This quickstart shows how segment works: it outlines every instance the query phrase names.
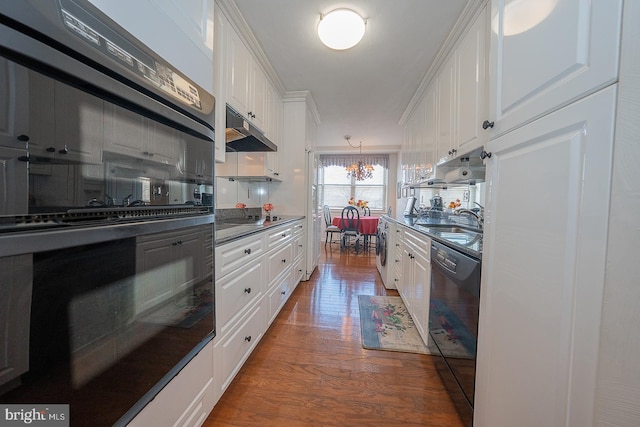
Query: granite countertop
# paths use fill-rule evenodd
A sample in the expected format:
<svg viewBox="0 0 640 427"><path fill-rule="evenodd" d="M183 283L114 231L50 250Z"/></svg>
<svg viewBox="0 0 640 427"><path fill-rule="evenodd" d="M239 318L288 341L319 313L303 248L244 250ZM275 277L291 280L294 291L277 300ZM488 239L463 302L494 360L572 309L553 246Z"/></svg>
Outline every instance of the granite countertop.
<svg viewBox="0 0 640 427"><path fill-rule="evenodd" d="M483 240L482 231L472 224L466 221L465 217L455 217L444 215L441 217L431 217L425 216L411 217L407 217L400 215L393 217L385 216L384 217L398 224L406 226L435 240L445 245L478 259L482 259ZM461 230L452 231L452 230L461 228Z"/></svg>
<svg viewBox="0 0 640 427"><path fill-rule="evenodd" d="M218 245L230 242L246 236L264 231L268 229L306 218L303 216L278 216L277 220L268 221L263 218L254 220L238 219L239 218L219 220L215 222L215 244Z"/></svg>

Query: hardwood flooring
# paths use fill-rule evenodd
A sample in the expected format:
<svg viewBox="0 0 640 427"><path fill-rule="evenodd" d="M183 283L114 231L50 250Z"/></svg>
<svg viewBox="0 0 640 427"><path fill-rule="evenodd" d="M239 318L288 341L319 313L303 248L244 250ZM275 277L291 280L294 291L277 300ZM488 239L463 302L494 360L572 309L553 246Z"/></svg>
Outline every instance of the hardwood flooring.
<svg viewBox="0 0 640 427"><path fill-rule="evenodd" d="M341 253L338 244L323 246L320 262L310 281L300 283L252 354L204 423L205 427L234 426L408 426L458 427L469 424L459 417L438 373L439 356L362 349L361 345L358 300L358 295L397 295L397 291L385 290L376 268L375 250L363 254Z"/></svg>

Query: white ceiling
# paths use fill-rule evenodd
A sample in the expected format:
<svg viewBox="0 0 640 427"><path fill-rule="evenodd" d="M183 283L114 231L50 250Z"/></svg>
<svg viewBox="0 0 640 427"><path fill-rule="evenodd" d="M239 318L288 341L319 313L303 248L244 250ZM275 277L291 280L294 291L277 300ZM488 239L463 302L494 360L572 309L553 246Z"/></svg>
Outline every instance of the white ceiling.
<svg viewBox="0 0 640 427"><path fill-rule="evenodd" d="M320 118L318 130L318 150L327 152L351 151L343 136L350 134L355 145L362 140L363 152L397 152L403 138L399 121L466 4L466 0L232 0L245 19L286 91L309 90L316 104ZM346 51L334 51L324 46L317 37L316 29L321 14L340 7L352 9L367 19L366 33L360 44Z"/></svg>

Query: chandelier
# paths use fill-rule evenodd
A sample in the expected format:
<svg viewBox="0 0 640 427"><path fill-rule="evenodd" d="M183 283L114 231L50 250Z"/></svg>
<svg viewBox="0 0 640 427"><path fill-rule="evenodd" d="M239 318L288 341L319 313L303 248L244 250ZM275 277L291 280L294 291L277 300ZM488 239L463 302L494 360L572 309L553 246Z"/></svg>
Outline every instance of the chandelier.
<svg viewBox="0 0 640 427"><path fill-rule="evenodd" d="M346 167L347 174L347 178L353 178L357 181L362 181L373 177L374 168L371 164L367 164L361 160L359 160ZM361 154L362 141L357 147L351 144L350 139L350 135L346 135L345 138L348 144L353 148L359 148Z"/></svg>

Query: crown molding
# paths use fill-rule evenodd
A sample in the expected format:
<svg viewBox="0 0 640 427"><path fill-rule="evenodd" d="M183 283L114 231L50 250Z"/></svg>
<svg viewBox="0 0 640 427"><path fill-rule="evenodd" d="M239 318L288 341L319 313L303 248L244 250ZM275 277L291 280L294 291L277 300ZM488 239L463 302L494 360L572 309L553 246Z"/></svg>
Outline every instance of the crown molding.
<svg viewBox="0 0 640 427"><path fill-rule="evenodd" d="M291 102L305 102L309 113L317 126L321 123L319 112L317 106L313 97L310 91L306 90L302 91L288 91L284 93L283 100L284 103Z"/></svg>

